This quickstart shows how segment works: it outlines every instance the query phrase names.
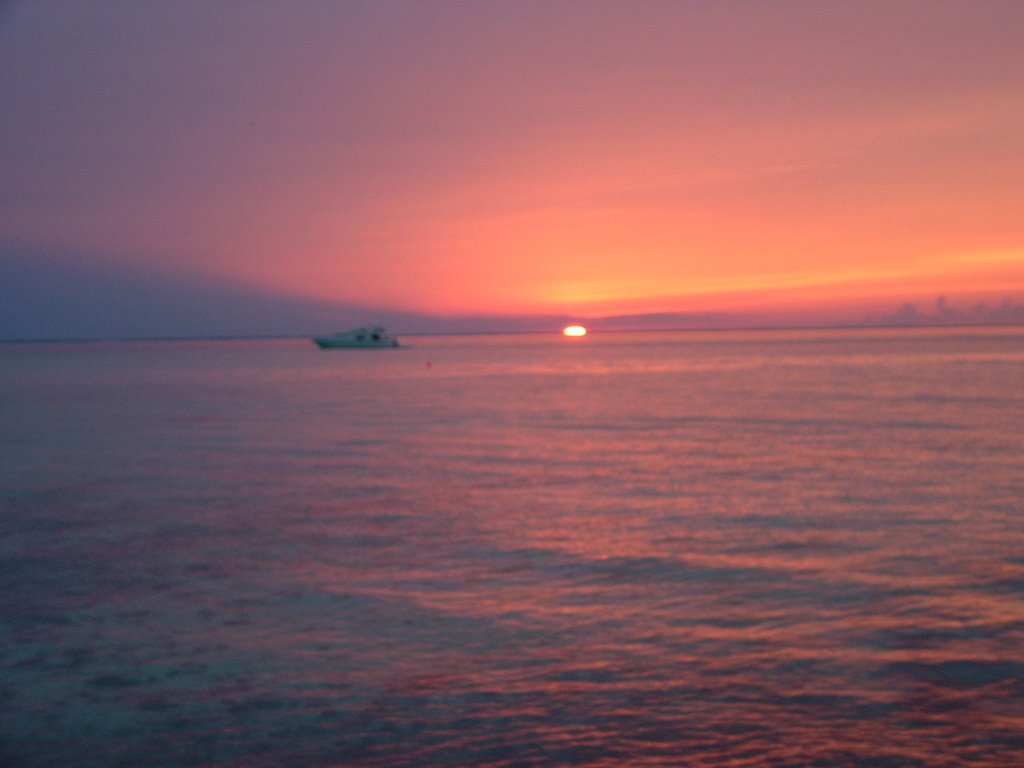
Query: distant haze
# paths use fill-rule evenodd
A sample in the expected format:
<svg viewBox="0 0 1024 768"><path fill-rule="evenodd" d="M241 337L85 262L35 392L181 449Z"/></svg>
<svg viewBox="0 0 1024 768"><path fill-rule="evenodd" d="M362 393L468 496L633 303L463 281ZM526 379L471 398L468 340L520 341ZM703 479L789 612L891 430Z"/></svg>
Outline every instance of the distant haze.
<svg viewBox="0 0 1024 768"><path fill-rule="evenodd" d="M194 0L173 3L53 2L0 3L0 338L307 334L376 319L402 331L543 330L570 320L588 320L596 327L721 327L806 324L1020 322L1024 288L1024 4L1016 0L700 2L373 2Z"/></svg>
<svg viewBox="0 0 1024 768"><path fill-rule="evenodd" d="M225 336L296 336L338 330L366 322L385 322L399 333L437 333L555 331L568 322L583 321L593 330L715 329L807 325L904 325L1024 323L1024 304L1005 298L997 303L953 306L944 297L920 304L905 303L874 314L788 314L780 310L759 312L651 313L601 316L559 315L434 315L281 295L259 288L159 271L149 266L110 268L90 266L96 259L85 254L36 253L28 248L0 247L0 341L114 338L167 338Z"/></svg>

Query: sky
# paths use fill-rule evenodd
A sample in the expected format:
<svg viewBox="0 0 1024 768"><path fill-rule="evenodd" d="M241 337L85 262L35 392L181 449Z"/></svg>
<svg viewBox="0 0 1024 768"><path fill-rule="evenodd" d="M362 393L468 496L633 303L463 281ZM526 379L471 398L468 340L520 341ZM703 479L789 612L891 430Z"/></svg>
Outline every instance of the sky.
<svg viewBox="0 0 1024 768"><path fill-rule="evenodd" d="M490 328L575 319L656 318L658 322L808 324L886 317L908 303L925 308L991 306L1024 300L1024 2L991 0L577 2L185 0L172 3L58 0L0 2L0 338L87 334L303 333L366 315L413 329Z"/></svg>

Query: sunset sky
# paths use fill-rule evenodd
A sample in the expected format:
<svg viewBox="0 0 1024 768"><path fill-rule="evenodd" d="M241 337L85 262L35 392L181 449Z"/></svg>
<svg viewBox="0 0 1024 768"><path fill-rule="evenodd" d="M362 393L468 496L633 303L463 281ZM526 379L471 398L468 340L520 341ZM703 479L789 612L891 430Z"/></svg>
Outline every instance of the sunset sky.
<svg viewBox="0 0 1024 768"><path fill-rule="evenodd" d="M203 286L206 297L250 295L384 316L543 315L586 318L657 313L803 317L809 322L895 311L905 302L969 305L1024 297L1024 1L1009 1L545 2L126 2L54 0L0 4L0 280L10 335L26 334L45 307L60 304L67 323L83 317L129 274L134 284ZM175 301L167 299L166 328L175 329ZM57 299L52 285L70 281Z"/></svg>

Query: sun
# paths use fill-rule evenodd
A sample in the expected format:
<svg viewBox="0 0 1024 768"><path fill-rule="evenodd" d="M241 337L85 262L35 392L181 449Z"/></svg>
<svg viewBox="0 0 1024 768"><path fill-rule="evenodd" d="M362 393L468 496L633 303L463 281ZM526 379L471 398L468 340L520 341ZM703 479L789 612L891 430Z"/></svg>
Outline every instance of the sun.
<svg viewBox="0 0 1024 768"><path fill-rule="evenodd" d="M586 335L588 331L583 325L569 325L562 329L562 334L567 337L581 337Z"/></svg>

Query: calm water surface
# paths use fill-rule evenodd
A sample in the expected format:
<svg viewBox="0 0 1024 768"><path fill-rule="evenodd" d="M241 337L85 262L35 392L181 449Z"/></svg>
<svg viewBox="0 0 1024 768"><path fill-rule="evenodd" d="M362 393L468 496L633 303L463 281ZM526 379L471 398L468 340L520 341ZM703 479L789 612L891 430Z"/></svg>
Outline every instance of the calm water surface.
<svg viewBox="0 0 1024 768"><path fill-rule="evenodd" d="M423 337L396 351L317 350L308 340L0 345L0 763L24 766L675 766L1013 766L1024 760L1024 329L937 330L556 336Z"/></svg>

